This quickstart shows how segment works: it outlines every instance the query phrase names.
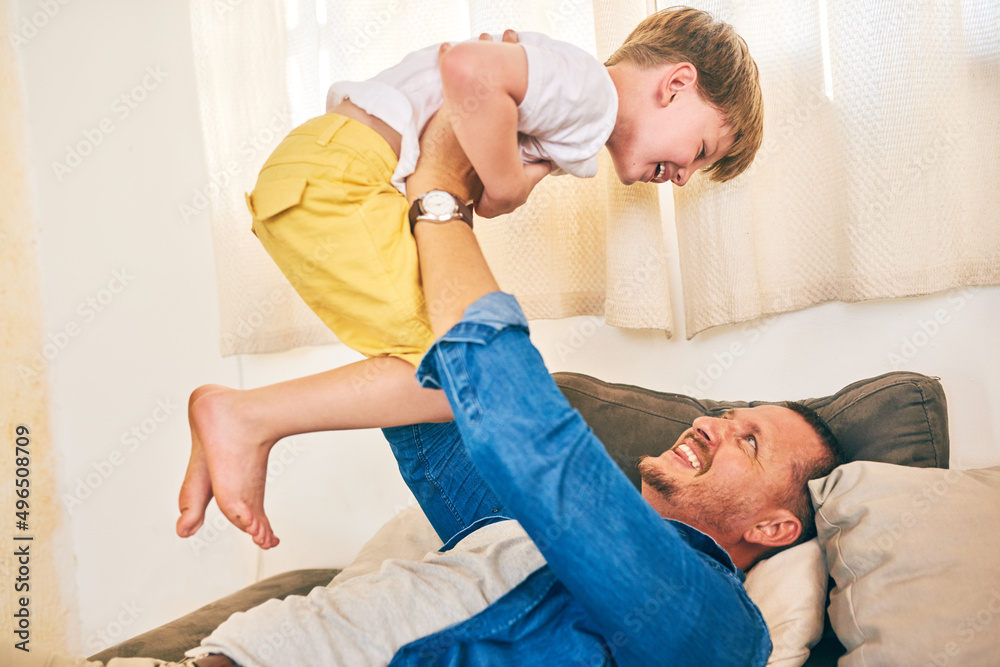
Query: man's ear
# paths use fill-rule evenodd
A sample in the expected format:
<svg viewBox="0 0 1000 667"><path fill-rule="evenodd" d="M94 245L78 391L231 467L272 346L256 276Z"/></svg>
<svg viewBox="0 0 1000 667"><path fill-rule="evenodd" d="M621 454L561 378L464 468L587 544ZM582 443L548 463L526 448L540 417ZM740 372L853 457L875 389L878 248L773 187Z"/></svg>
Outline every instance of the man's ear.
<svg viewBox="0 0 1000 667"><path fill-rule="evenodd" d="M677 93L687 89L693 90L698 78L698 73L696 68L692 63L686 62L668 64L664 69L660 81L659 92L660 104L665 107L672 101Z"/></svg>
<svg viewBox="0 0 1000 667"><path fill-rule="evenodd" d="M802 533L802 525L798 518L787 509L778 509L766 518L759 521L747 530L742 536L747 543L758 544L769 549L781 547L794 543Z"/></svg>

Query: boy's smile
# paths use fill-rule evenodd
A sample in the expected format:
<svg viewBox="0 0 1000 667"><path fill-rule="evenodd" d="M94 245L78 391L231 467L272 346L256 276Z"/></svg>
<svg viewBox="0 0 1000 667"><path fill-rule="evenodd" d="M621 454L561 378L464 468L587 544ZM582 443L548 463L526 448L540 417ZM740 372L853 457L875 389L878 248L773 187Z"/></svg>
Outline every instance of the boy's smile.
<svg viewBox="0 0 1000 667"><path fill-rule="evenodd" d="M726 155L733 145L734 137L723 113L702 99L696 88L697 72L689 62L645 70L626 65L611 66L609 71L619 93L619 111L616 126L607 143L619 179L626 185L638 182L664 183L670 181L682 187L697 170L707 167Z"/></svg>

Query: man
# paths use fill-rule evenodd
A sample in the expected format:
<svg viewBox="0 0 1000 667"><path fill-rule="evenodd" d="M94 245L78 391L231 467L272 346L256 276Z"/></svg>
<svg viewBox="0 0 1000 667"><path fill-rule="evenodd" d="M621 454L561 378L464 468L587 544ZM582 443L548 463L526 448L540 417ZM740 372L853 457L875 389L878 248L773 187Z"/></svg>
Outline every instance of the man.
<svg viewBox="0 0 1000 667"><path fill-rule="evenodd" d="M773 405L734 411L721 418L699 418L670 451L639 463L643 481L641 498L556 387L528 338L526 322L514 298L500 293L457 202L469 199L468 169L448 132L431 139L421 167L408 183L411 196L436 188L439 221L417 220L414 226L431 323L438 338L417 371L422 384L446 391L456 422L386 429L400 468L445 545L442 554L419 563L391 564L379 573L234 616L205 641L201 650L220 651L242 665L351 664L539 665L544 664L763 664L771 652L766 627L742 588L740 573L766 554L796 542L803 532L799 511L806 477L824 475L836 462L828 436L795 410ZM270 649L261 637L268 627L279 628L280 647Z"/></svg>
<svg viewBox="0 0 1000 667"><path fill-rule="evenodd" d="M734 411L721 418L699 418L667 453L641 460L642 490L639 495L577 413L570 408L527 337L527 324L514 298L500 292L458 205L443 221L416 220L414 227L431 324L438 339L417 371L422 384L446 391L456 422L385 429L401 470L446 547L421 562L389 562L382 570L306 596L271 601L226 621L192 653L200 667L328 664L552 665L765 664L771 648L764 620L744 592L741 569L801 538L804 477L824 475L838 461L828 434L794 410L773 405ZM422 161L407 188L413 196L438 188L439 204L451 195L468 200L472 173L443 119L427 131ZM162 664L144 659L114 659L108 667Z"/></svg>

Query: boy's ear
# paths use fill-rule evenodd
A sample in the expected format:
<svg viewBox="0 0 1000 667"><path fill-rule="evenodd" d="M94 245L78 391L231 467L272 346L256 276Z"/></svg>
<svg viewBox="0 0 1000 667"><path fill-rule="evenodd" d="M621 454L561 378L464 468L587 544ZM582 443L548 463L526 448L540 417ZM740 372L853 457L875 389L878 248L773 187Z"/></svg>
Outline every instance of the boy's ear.
<svg viewBox="0 0 1000 667"><path fill-rule="evenodd" d="M660 101L663 106L669 104L677 93L689 88L693 88L697 81L698 73L696 68L692 63L686 62L668 64L661 78L660 93Z"/></svg>
<svg viewBox="0 0 1000 667"><path fill-rule="evenodd" d="M799 537L802 531L802 525L796 516L786 509L779 509L768 517L759 521L748 529L743 535L744 540L749 543L758 544L767 548L775 548L785 546L794 543Z"/></svg>

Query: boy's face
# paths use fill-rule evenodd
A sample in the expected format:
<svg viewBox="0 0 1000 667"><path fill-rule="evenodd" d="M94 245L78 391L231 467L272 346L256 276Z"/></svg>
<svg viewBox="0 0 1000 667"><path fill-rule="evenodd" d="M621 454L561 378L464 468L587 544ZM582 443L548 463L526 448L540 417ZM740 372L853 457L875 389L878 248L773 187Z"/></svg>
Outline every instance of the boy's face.
<svg viewBox="0 0 1000 667"><path fill-rule="evenodd" d="M626 186L635 182L663 183L671 181L682 187L696 171L709 166L726 155L734 141L731 126L727 125L723 114L703 100L696 90L697 70L689 63L679 63L642 71L632 70L626 78L612 77L627 84L619 87L619 112L615 128L607 143L618 177Z"/></svg>

